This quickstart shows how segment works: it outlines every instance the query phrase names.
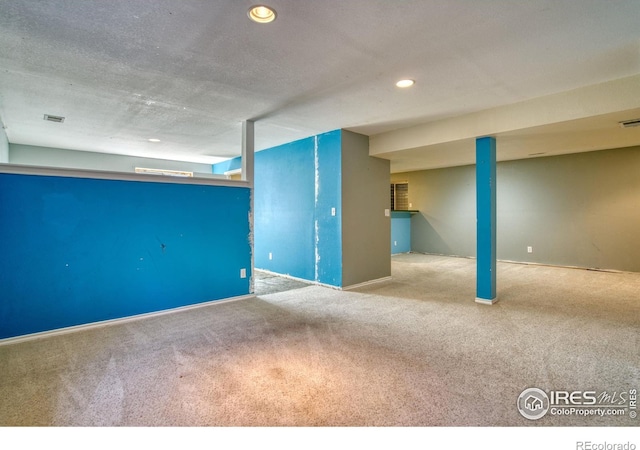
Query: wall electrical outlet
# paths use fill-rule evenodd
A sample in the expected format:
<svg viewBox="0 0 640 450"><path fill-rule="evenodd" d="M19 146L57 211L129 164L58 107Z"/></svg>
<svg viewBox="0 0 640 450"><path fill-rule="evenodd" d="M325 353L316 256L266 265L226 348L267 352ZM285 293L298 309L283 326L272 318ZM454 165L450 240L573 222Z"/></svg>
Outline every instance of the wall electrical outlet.
<svg viewBox="0 0 640 450"><path fill-rule="evenodd" d="M242 268L240 271L240 278L246 278L247 274L246 273L246 268Z"/></svg>
<svg viewBox="0 0 640 450"><path fill-rule="evenodd" d="M527 248L527 252L530 253L534 252L533 251L532 246L528 246Z"/></svg>

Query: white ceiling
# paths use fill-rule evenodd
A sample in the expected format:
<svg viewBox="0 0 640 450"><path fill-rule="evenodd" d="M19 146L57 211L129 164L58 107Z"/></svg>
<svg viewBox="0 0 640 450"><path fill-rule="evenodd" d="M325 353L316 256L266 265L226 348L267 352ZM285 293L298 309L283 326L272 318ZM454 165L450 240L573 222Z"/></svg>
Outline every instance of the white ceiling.
<svg viewBox="0 0 640 450"><path fill-rule="evenodd" d="M572 91L577 102L582 88L624 79L640 83L640 0L483 0L267 0L279 13L276 22L262 26L249 21L246 12L254 2L246 0L0 0L0 115L11 143L209 163L240 154L241 121L255 120L257 150L339 128L372 136L377 155L391 160L394 171L473 163L472 140L461 136L435 142L427 136L430 124L463 124L476 114ZM619 145L594 129L620 130L616 121L640 117L640 97L602 109L592 106L575 116L572 104L561 104L567 113L539 125L505 128L499 134L499 159L517 159L535 153L555 154L625 145L640 145L638 129L627 133ZM402 91L393 83L405 77L416 79L416 86ZM66 117L62 125L44 121L44 113ZM402 147L404 132L423 137ZM379 146L393 141L388 150Z"/></svg>

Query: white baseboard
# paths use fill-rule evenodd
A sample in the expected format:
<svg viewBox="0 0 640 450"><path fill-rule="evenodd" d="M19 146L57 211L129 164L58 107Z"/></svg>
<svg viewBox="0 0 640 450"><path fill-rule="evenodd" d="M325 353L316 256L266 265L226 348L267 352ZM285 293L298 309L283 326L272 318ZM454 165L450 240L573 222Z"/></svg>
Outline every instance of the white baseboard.
<svg viewBox="0 0 640 450"><path fill-rule="evenodd" d="M76 332L89 329L98 328L131 322L145 319L199 308L214 305L255 298L255 294L239 296L224 299L216 300L164 310L102 321L68 327L47 331L7 338L0 340L0 346L12 344L39 339Z"/></svg>
<svg viewBox="0 0 640 450"><path fill-rule="evenodd" d="M392 279L391 275L390 276L380 278L348 286L342 288L342 290L350 290L359 288L364 287L370 285L391 281Z"/></svg>

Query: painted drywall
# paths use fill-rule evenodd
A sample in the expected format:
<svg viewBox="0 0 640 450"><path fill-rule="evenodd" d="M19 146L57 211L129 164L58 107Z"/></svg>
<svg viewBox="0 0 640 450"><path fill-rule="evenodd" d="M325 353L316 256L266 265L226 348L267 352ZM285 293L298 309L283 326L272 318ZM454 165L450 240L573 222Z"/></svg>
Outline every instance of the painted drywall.
<svg viewBox="0 0 640 450"><path fill-rule="evenodd" d="M409 201L412 205L412 209L420 211L411 217L411 250L417 252L462 256L476 256L476 209L475 186L475 166L462 166L453 168L391 174L391 182L409 182Z"/></svg>
<svg viewBox="0 0 640 450"><path fill-rule="evenodd" d="M369 156L369 140L367 136L343 130L342 136L342 224L343 286L346 287L391 276L390 243L391 225L390 218L384 214L390 208L389 199L390 173L389 161Z"/></svg>
<svg viewBox="0 0 640 450"><path fill-rule="evenodd" d="M314 138L309 138L255 153L254 198L254 261L257 268L312 281L316 279L315 252L314 151Z"/></svg>
<svg viewBox="0 0 640 450"><path fill-rule="evenodd" d="M157 311L248 294L250 289L251 255L248 218L250 194L249 188L106 180L30 175L0 174L0 295L0 339ZM240 270L247 269L247 278L240 278Z"/></svg>
<svg viewBox="0 0 640 450"><path fill-rule="evenodd" d="M133 172L138 167L167 170L189 171L200 176L211 176L211 165L205 164L121 155L43 147L15 144L9 144L9 163L14 164L77 169L125 172Z"/></svg>
<svg viewBox="0 0 640 450"><path fill-rule="evenodd" d="M254 204L254 249L255 267L262 269L324 284L340 287L342 282L341 248L340 161L341 144L340 130L336 130L255 153ZM331 208L335 208L335 216L331 215Z"/></svg>
<svg viewBox="0 0 640 450"><path fill-rule="evenodd" d="M412 214L408 212L396 211L391 211L391 239L390 243L391 247L391 254L407 253L411 251L411 218Z"/></svg>
<svg viewBox="0 0 640 450"><path fill-rule="evenodd" d="M504 162L497 164L497 259L570 266L640 272L640 146L575 154ZM407 180L409 184L409 197L414 207L421 211L412 218L412 251L475 257L475 178L474 165L454 168L392 174L392 180ZM533 252L527 253L530 245Z"/></svg>
<svg viewBox="0 0 640 450"><path fill-rule="evenodd" d="M9 144L5 129L4 128L4 124L0 120L0 163L9 163Z"/></svg>
<svg viewBox="0 0 640 450"><path fill-rule="evenodd" d="M322 284L343 287L343 272L345 264L342 246L344 239L342 221L345 213L342 202L342 177L343 169L341 164L342 142L342 130L336 130L313 137L314 143L315 172L314 176L315 196L315 208L314 227L316 231L315 240L316 281Z"/></svg>
<svg viewBox="0 0 640 450"><path fill-rule="evenodd" d="M255 153L254 230L255 267L329 286L344 287L390 276L390 219L384 216L384 210L388 207L389 161L368 157L368 137L343 130L329 132ZM236 167L238 159L213 166L213 173L221 173Z"/></svg>
<svg viewBox="0 0 640 450"><path fill-rule="evenodd" d="M240 157L236 157L238 158L234 158L212 165L212 173L220 175L224 175L228 171L236 170L241 169L242 161Z"/></svg>

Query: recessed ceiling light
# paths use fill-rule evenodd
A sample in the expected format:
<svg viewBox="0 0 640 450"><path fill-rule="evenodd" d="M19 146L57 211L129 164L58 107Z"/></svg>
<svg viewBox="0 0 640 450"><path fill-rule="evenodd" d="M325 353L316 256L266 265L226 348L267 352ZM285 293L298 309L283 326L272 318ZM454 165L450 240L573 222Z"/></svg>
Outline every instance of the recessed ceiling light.
<svg viewBox="0 0 640 450"><path fill-rule="evenodd" d="M255 5L250 8L247 13L249 18L253 21L259 23L269 23L275 20L277 15L275 10L267 6L263 5Z"/></svg>
<svg viewBox="0 0 640 450"><path fill-rule="evenodd" d="M396 84L397 87L404 88L410 87L414 85L415 83L415 81L411 79L401 79L403 80L399 80Z"/></svg>
<svg viewBox="0 0 640 450"><path fill-rule="evenodd" d="M149 138L148 140L149 142L158 143L156 142L161 142L161 140L156 138Z"/></svg>

